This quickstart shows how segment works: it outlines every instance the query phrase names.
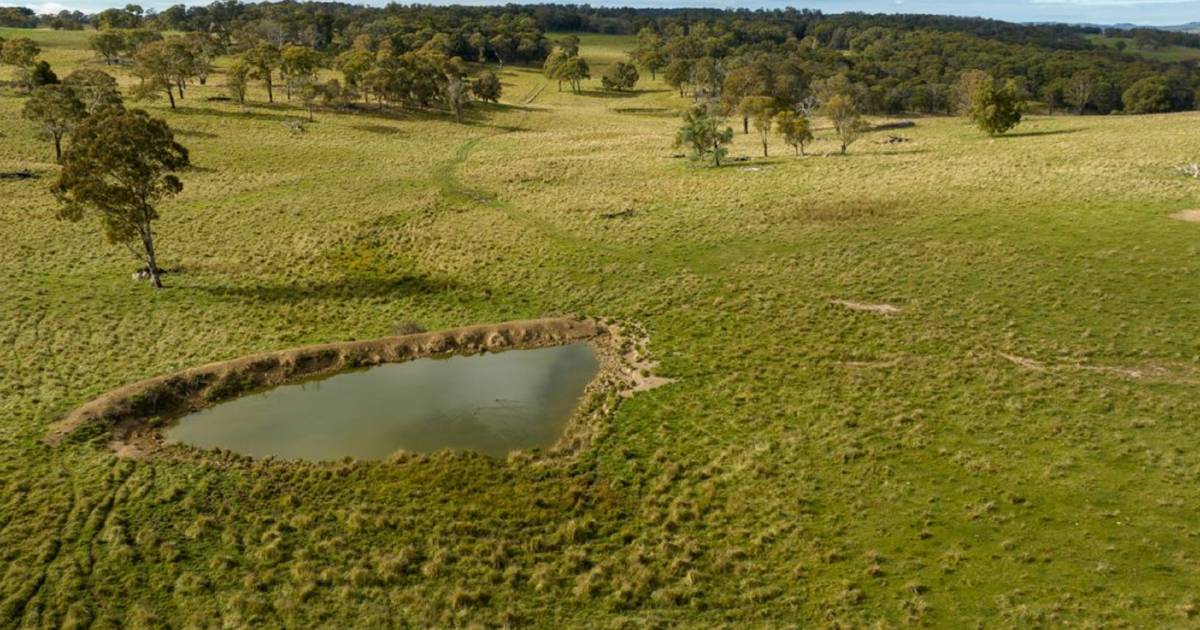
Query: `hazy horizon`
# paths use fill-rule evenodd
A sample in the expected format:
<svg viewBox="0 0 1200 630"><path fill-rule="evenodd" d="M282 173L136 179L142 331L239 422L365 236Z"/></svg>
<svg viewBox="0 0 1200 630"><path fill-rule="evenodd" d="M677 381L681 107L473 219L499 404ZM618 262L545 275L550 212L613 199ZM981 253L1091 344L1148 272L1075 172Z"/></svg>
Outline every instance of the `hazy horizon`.
<svg viewBox="0 0 1200 630"><path fill-rule="evenodd" d="M662 8L668 7L776 9L789 7L817 9L829 13L849 12L931 14L982 17L1018 22L1053 22L1106 24L1127 23L1156 26L1181 24L1200 20L1200 0L999 0L990 2L982 0L816 0L799 4L782 0L688 0L683 2L667 0L592 1L591 6L602 7ZM115 2L111 0L66 0L62 2L27 3L0 1L0 6L26 6L40 13L55 13L63 9L93 13L107 8L125 6L127 2ZM165 0L136 3L147 9L160 10L176 4L207 5L211 0L177 2ZM424 4L500 5L507 3L486 1L440 2L435 0ZM385 1L348 2L372 6L385 6Z"/></svg>

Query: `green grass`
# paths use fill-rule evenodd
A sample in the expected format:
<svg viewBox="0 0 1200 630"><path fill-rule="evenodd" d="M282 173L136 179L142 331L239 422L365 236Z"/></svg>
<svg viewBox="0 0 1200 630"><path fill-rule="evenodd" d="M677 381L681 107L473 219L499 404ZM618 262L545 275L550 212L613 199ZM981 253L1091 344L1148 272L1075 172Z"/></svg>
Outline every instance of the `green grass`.
<svg viewBox="0 0 1200 630"><path fill-rule="evenodd" d="M1092 43L1116 49L1118 42L1124 42L1126 46L1126 52L1153 60L1172 63L1200 59L1200 49L1182 46L1170 46L1146 50L1139 49L1133 38L1125 38L1100 35L1092 35L1087 37Z"/></svg>
<svg viewBox="0 0 1200 630"><path fill-rule="evenodd" d="M298 106L254 104L247 114L216 100L223 76L191 90L174 113L161 100L143 105L168 120L193 155L183 194L162 208L160 249L166 266L183 266L159 293L129 279L135 261L103 241L94 223L58 223L45 185L55 172L51 148L19 114L22 96L0 91L0 171L31 168L41 181L0 181L0 611L8 624L38 627L509 625L868 626L1186 626L1197 612L1197 372L1200 368L1200 226L1167 218L1173 211L1200 206L1197 183L1173 174L1172 166L1197 159L1193 132L1200 115L1031 118L1010 137L989 140L958 119L922 118L900 146L861 140L846 157L794 158L775 140L775 156L708 170L671 157L676 120L653 112L686 105L663 85L644 81L634 95L599 95L597 62L585 96L560 93L533 69L504 68L504 101L459 126L442 114L320 113L304 136L292 136L281 120L302 115ZM41 442L48 427L80 403L121 384L214 360L308 343L382 337L400 320L431 329L573 312L644 323L663 374L679 382L624 402L604 436L570 466L548 468L450 455L401 462L321 465L240 464L202 453L135 462L114 456L95 431L52 449ZM582 54L606 63L620 59L629 39L586 36ZM848 310L831 300L894 304L903 310L891 316ZM758 156L757 138L738 134L731 155ZM1023 369L999 353L1034 359L1057 369ZM83 64L90 54L68 46L53 53ZM1146 370L1141 380L1083 366ZM811 151L836 151L826 131ZM632 218L601 218L630 207Z"/></svg>

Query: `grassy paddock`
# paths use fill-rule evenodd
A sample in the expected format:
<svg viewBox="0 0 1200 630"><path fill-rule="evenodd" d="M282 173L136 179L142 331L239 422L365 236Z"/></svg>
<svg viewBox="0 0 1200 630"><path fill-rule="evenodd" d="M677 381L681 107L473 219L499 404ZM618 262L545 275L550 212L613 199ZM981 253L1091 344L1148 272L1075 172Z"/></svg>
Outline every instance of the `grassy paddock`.
<svg viewBox="0 0 1200 630"><path fill-rule="evenodd" d="M1194 60L1200 59L1200 49L1182 46L1169 46L1147 50L1140 49L1133 38L1115 37L1100 35L1091 35L1087 37L1092 43L1116 49L1120 41L1125 43L1127 53L1144 57L1148 59L1166 62L1174 62Z"/></svg>
<svg viewBox="0 0 1200 630"><path fill-rule="evenodd" d="M956 119L922 118L898 146L868 136L841 158L826 131L802 160L774 141L771 156L708 170L671 157L679 98L646 79L632 95L598 93L603 64L619 60L630 39L585 35L582 54L597 61L583 97L557 91L534 69L505 67L503 104L479 108L463 126L438 113L319 112L305 135L293 136L282 121L302 115L297 103L268 105L258 89L247 112L219 100L223 75L190 90L173 113L162 100L143 105L170 123L196 163L159 226L168 289L157 292L128 279L135 262L100 238L95 223L58 223L46 187L55 172L52 147L19 117L22 95L0 90L0 171L32 168L42 180L0 182L0 620L30 627L509 625L878 626L1183 626L1197 615L1197 382L1200 377L1200 227L1167 216L1199 205L1196 182L1173 174L1172 166L1197 159L1196 115L1031 118L1008 137L989 139ZM662 373L679 381L623 403L604 436L570 466L543 468L450 454L385 463L312 465L246 464L194 452L166 461L119 460L93 432L52 450L40 442L49 425L86 400L119 385L210 361L303 344L378 337L403 320L433 329L575 312L645 324ZM80 34L33 31L60 75L91 60ZM757 139L738 134L731 155L758 156ZM896 306L893 315L849 309L833 300Z"/></svg>

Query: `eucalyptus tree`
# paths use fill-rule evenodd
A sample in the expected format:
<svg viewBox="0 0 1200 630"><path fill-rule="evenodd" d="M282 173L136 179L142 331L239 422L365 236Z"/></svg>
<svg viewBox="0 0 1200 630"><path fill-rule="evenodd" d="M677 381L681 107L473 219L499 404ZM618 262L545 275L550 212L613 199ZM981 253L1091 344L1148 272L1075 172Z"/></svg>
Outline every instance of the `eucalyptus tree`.
<svg viewBox="0 0 1200 630"><path fill-rule="evenodd" d="M72 141L63 155L62 168L52 188L59 205L57 217L77 222L89 214L97 214L108 242L124 246L143 262L154 287L162 287L155 240L154 223L160 216L156 206L162 201L178 194L184 186L175 173L189 165L188 151L174 140L171 130L163 120L150 117L145 111L110 109L84 119L72 134Z"/></svg>

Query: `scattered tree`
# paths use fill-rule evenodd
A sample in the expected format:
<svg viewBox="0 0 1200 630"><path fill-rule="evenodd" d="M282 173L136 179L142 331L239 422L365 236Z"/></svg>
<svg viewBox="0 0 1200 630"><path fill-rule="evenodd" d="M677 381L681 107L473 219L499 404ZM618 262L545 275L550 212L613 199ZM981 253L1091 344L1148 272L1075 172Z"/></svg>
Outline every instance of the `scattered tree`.
<svg viewBox="0 0 1200 630"><path fill-rule="evenodd" d="M324 86L317 81L315 77L307 77L300 79L291 79L292 86L298 95L308 115L308 122L314 121L314 109L317 99L321 98L325 92Z"/></svg>
<svg viewBox="0 0 1200 630"><path fill-rule="evenodd" d="M87 116L87 109L70 87L57 84L38 86L25 102L22 111L22 117L40 124L42 134L53 141L56 161L62 161L62 151L61 144L63 137Z"/></svg>
<svg viewBox="0 0 1200 630"><path fill-rule="evenodd" d="M456 122L461 122L462 113L470 97L470 88L467 82L457 77L452 77L446 83L443 89L443 100L448 108L455 117Z"/></svg>
<svg viewBox="0 0 1200 630"><path fill-rule="evenodd" d="M994 87L995 81L992 75L982 70L968 70L961 74L957 88L957 112L962 115L968 115L978 94Z"/></svg>
<svg viewBox="0 0 1200 630"><path fill-rule="evenodd" d="M227 91L231 97L238 101L239 105L244 106L249 82L253 69L246 60L238 58L233 61L226 73L226 80L225 85Z"/></svg>
<svg viewBox="0 0 1200 630"><path fill-rule="evenodd" d="M135 63L132 73L140 79L140 83L135 92L135 96L139 98L153 98L160 91L165 91L168 96L171 108L175 109L174 87L178 71L176 64L178 60L172 56L172 51L167 42L163 41L149 43L141 47L135 55Z"/></svg>
<svg viewBox="0 0 1200 630"><path fill-rule="evenodd" d="M321 55L312 48L288 44L280 50L279 68L284 79L287 98L290 100L293 89L313 82L321 62Z"/></svg>
<svg viewBox="0 0 1200 630"><path fill-rule="evenodd" d="M656 72L667 65L667 57L661 37L650 28L645 27L638 32L638 46L630 55L633 61L645 70L651 72L652 80L656 78Z"/></svg>
<svg viewBox="0 0 1200 630"><path fill-rule="evenodd" d="M635 66L631 64L623 62L617 62L609 67L601 79L602 85L604 89L621 91L633 88L639 79L639 74Z"/></svg>
<svg viewBox="0 0 1200 630"><path fill-rule="evenodd" d="M670 85L678 91L680 97L684 96L687 88L691 80L693 66L693 62L689 59L681 59L677 58L672 60L664 67L664 80Z"/></svg>
<svg viewBox="0 0 1200 630"><path fill-rule="evenodd" d="M548 55L543 64L543 71L546 78L557 82L558 91L562 92L562 84L564 79L560 72L561 67L568 57L563 51L557 49Z"/></svg>
<svg viewBox="0 0 1200 630"><path fill-rule="evenodd" d="M845 155L850 145L866 133L869 127L851 96L839 93L831 96L823 103L822 112L832 123L840 143L841 154Z"/></svg>
<svg viewBox="0 0 1200 630"><path fill-rule="evenodd" d="M346 106L347 102L352 96L342 85L337 79L330 79L321 86L321 91L320 96L326 106L340 109Z"/></svg>
<svg viewBox="0 0 1200 630"><path fill-rule="evenodd" d="M127 49L127 40L120 30L100 30L89 38L89 45L107 65L119 63L121 54Z"/></svg>
<svg viewBox="0 0 1200 630"><path fill-rule="evenodd" d="M243 53L243 58L253 71L249 77L263 81L268 93L268 101L273 103L273 83L272 79L273 73L280 65L280 52L278 47L267 43L261 43Z"/></svg>
<svg viewBox="0 0 1200 630"><path fill-rule="evenodd" d="M63 84L70 87L85 107L89 115L94 115L105 109L122 107L122 98L116 80L105 72L95 69L85 68L76 70L63 79Z"/></svg>
<svg viewBox="0 0 1200 630"><path fill-rule="evenodd" d="M3 46L0 50L0 63L15 66L19 68L29 68L33 66L36 58L41 52L40 48L31 38L22 37L5 41Z"/></svg>
<svg viewBox="0 0 1200 630"><path fill-rule="evenodd" d="M171 38L164 41L169 69L170 79L176 87L180 100L185 97L185 84L197 73L196 66L196 60L191 46L181 38Z"/></svg>
<svg viewBox="0 0 1200 630"><path fill-rule="evenodd" d="M224 48L219 39L209 33L199 32L187 33L185 40L192 57L192 67L194 75L200 85L206 85L207 79L212 70L213 61L222 53Z"/></svg>
<svg viewBox="0 0 1200 630"><path fill-rule="evenodd" d="M750 96L766 94L766 87L761 76L753 66L745 65L730 70L726 75L721 89L721 100L727 113L731 113L737 111L743 99ZM744 134L749 134L749 115L741 114Z"/></svg>
<svg viewBox="0 0 1200 630"><path fill-rule="evenodd" d="M63 166L52 190L60 205L57 217L77 222L90 211L98 214L109 242L123 245L144 262L154 287L162 288L161 273L156 256L153 222L159 218L156 203L181 192L183 184L173 173L189 165L188 151L175 141L172 132L163 120L152 118L144 110L109 110L85 119L73 132L72 142L63 155Z"/></svg>
<svg viewBox="0 0 1200 630"><path fill-rule="evenodd" d="M363 101L367 102L368 92L365 88L365 80L374 67L374 56L368 51L360 48L356 48L345 52L338 56L335 63L337 70L342 73L348 88L362 89Z"/></svg>
<svg viewBox="0 0 1200 630"><path fill-rule="evenodd" d="M559 49L568 57L577 56L579 53L580 41L578 37L574 35L566 35L556 42Z"/></svg>
<svg viewBox="0 0 1200 630"><path fill-rule="evenodd" d="M502 86L500 81L495 74L489 71L482 71L473 84L472 89L476 97L483 102L491 102L495 103L499 101L502 91Z"/></svg>
<svg viewBox="0 0 1200 630"><path fill-rule="evenodd" d="M775 115L776 130L783 138L786 144L793 146L798 156L805 156L805 145L813 140L813 135L810 118L798 112L788 110L784 110Z"/></svg>
<svg viewBox="0 0 1200 630"><path fill-rule="evenodd" d="M777 110L775 99L769 96L747 96L742 99L738 107L739 114L751 121L756 131L759 135L763 150L763 156L768 158L768 142L773 120Z"/></svg>
<svg viewBox="0 0 1200 630"><path fill-rule="evenodd" d="M581 91L581 81L590 78L590 69L586 61L580 56L567 56L558 51L547 58L545 68L548 78L558 81L561 91L561 84L564 80L570 85L573 92L577 94Z"/></svg>
<svg viewBox="0 0 1200 630"><path fill-rule="evenodd" d="M718 116L706 105L698 105L685 112L683 119L684 123L677 133L675 145L688 147L691 151L688 158L694 161L703 161L711 158L715 166L720 166L721 159L728 153L725 145L733 140L733 129L727 125L722 129L723 119Z"/></svg>
<svg viewBox="0 0 1200 630"><path fill-rule="evenodd" d="M997 86L991 76L985 74L981 76L973 76L968 84L961 86L968 103L964 114L982 130L993 136L1005 133L1020 123L1025 104L1019 95L1019 89L1016 83L1010 79L1001 86Z"/></svg>
<svg viewBox="0 0 1200 630"><path fill-rule="evenodd" d="M30 90L39 85L43 85L57 82L56 78L52 81L53 74L48 63L35 60L42 50L32 39L22 37L5 41L0 49L0 64L13 66L17 68L18 81L26 90Z"/></svg>

